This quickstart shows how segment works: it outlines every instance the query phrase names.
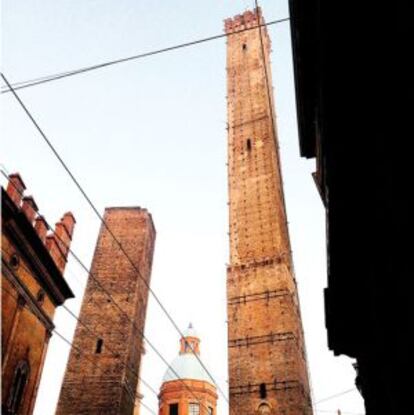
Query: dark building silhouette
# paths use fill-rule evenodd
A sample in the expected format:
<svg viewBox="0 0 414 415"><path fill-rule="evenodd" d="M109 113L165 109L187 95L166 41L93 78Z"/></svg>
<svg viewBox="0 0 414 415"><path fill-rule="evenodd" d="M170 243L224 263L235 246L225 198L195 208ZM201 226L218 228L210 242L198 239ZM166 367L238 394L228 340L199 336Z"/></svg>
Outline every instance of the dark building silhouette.
<svg viewBox="0 0 414 415"><path fill-rule="evenodd" d="M409 171L409 141L413 131L408 125L411 102L407 99L409 82L408 55L408 13L396 12L402 6L365 2L349 4L316 0L290 0L291 28L301 157L316 158L315 181L325 208L328 264L327 287L325 291L326 323L329 349L336 355L344 354L356 359L356 383L365 401L367 415L380 414L407 414L412 412L409 387L411 383L403 380L411 371L412 353L408 330L412 325L408 294L408 284L412 272L408 267L411 251L409 227L408 200L413 185L407 181L412 175Z"/></svg>

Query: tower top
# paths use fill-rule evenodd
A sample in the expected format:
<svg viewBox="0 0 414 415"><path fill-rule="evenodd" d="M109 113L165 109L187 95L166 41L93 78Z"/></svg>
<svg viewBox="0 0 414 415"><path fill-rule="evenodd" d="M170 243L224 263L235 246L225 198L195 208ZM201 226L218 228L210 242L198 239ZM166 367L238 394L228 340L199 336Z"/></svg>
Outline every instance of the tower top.
<svg viewBox="0 0 414 415"><path fill-rule="evenodd" d="M200 339L199 335L193 327L192 323L190 323L187 329L184 331L183 336L180 340L180 354L194 353L193 352L193 351L198 354L200 353L199 349Z"/></svg>
<svg viewBox="0 0 414 415"><path fill-rule="evenodd" d="M192 323L190 322L188 327L183 333L183 337L186 338L188 337L195 338L199 339L200 338L197 331L194 328Z"/></svg>
<svg viewBox="0 0 414 415"><path fill-rule="evenodd" d="M259 7L252 11L250 10L246 11L242 14L237 15L232 18L224 19L225 29L225 33L234 33L243 30L247 28L251 28L265 23L262 13L261 8Z"/></svg>

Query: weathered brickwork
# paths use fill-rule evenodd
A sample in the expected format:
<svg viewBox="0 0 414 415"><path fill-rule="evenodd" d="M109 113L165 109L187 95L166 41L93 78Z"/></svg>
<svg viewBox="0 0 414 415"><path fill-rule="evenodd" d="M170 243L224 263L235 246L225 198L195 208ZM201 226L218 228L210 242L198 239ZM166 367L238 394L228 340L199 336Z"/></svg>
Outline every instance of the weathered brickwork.
<svg viewBox="0 0 414 415"><path fill-rule="evenodd" d="M91 274L95 279L89 277L83 300L79 319L99 336L93 335L79 322L77 326L60 396L56 415L82 414L133 415L138 381L137 375L140 371L141 355L143 351L143 337L148 295L148 288L103 224L98 239L91 267ZM106 208L104 219L110 229L140 272L141 276L149 286L155 237L155 231L151 216L146 209L133 208ZM128 316L128 318L118 309L99 286L99 284L107 290L116 302Z"/></svg>
<svg viewBox="0 0 414 415"><path fill-rule="evenodd" d="M259 29L241 31L264 22L259 9L225 21L225 30L229 35L227 39L228 139L228 168L230 240L230 262L227 272L229 380L230 415L273 414L312 415L302 327L291 255L278 150L278 141L273 129ZM262 27L262 34L267 73L271 91L270 42L267 29Z"/></svg>

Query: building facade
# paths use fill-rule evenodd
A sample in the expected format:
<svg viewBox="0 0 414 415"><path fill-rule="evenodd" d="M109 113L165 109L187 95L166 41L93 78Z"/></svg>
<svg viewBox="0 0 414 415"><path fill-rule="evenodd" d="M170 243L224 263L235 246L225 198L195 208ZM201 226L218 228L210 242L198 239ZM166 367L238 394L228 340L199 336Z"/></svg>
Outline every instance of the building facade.
<svg viewBox="0 0 414 415"><path fill-rule="evenodd" d="M180 350L179 354L171 364L164 376L159 395L159 415L216 415L216 405L218 396L214 385L208 374L197 359L194 353L200 355L200 338L190 323L190 325L180 340Z"/></svg>
<svg viewBox="0 0 414 415"><path fill-rule="evenodd" d="M83 414L132 415L139 400L138 391L144 328L155 238L155 230L151 216L146 210L138 207L122 207L118 208L106 208L104 216L104 223L101 227L84 296L72 346L61 390L56 415Z"/></svg>
<svg viewBox="0 0 414 415"><path fill-rule="evenodd" d="M224 21L227 35L228 160L230 262L227 271L229 381L230 415L273 414L307 415L312 413L304 340L289 239L275 124L270 63L270 41L266 27L256 28L264 22L260 8Z"/></svg>
<svg viewBox="0 0 414 415"><path fill-rule="evenodd" d="M324 291L327 346L336 355L345 355L356 360L356 385L364 398L366 415L403 415L412 412L411 382L399 381L408 375L407 368L412 360L412 344L410 332L406 328L412 326L411 293L411 242L412 212L410 193L412 186L412 153L408 137L412 136L412 96L411 91L412 67L408 64L411 48L409 3L400 3L392 9L398 22L397 30L388 31L383 23L391 15L387 4L378 3L375 8L368 2L360 2L356 9L349 4L343 6L340 13L334 3L320 0L289 0L291 32L299 135L300 155L316 162L315 181L326 212L327 286Z"/></svg>
<svg viewBox="0 0 414 415"><path fill-rule="evenodd" d="M56 225L54 233L48 234L48 227L44 218L37 213L38 208L32 196L24 196L25 184L18 173L9 176L7 190L2 189L2 318L2 413L10 415L16 414L23 415L32 414L49 341L54 328L53 319L56 307L62 305L66 299L72 298L73 294L63 276L75 223L72 213L66 213Z"/></svg>

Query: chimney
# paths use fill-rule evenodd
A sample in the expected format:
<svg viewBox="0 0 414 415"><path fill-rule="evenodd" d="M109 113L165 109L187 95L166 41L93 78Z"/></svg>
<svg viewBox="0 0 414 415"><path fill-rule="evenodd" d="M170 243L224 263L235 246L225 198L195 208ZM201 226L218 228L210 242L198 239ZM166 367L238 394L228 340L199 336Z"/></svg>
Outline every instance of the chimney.
<svg viewBox="0 0 414 415"><path fill-rule="evenodd" d="M30 223L32 224L37 213L38 209L33 197L31 196L26 196L22 199L23 201L21 209L26 216Z"/></svg>
<svg viewBox="0 0 414 415"><path fill-rule="evenodd" d="M66 212L63 216L61 220L61 221L65 226L69 234L70 238L72 240L73 232L76 221L72 213L70 212Z"/></svg>
<svg viewBox="0 0 414 415"><path fill-rule="evenodd" d="M67 211L63 216L60 221L56 224L55 229L56 239L60 249L66 259L67 259L68 253L72 238L74 228L76 221L72 213Z"/></svg>
<svg viewBox="0 0 414 415"><path fill-rule="evenodd" d="M46 237L48 228L47 223L44 217L40 215L35 219L35 223L34 227L41 241L44 243L46 242Z"/></svg>
<svg viewBox="0 0 414 415"><path fill-rule="evenodd" d="M68 253L71 242L75 224L76 220L71 212L66 212L63 216L59 222L55 226L55 230L53 235L47 236L46 243L50 253L55 262L62 274L63 274L67 260Z"/></svg>
<svg viewBox="0 0 414 415"><path fill-rule="evenodd" d="M10 197L16 205L17 206L19 207L20 205L24 190L26 189L26 187L19 173L14 173L9 175L9 182L7 188L7 192Z"/></svg>
<svg viewBox="0 0 414 415"><path fill-rule="evenodd" d="M68 251L70 245L71 239L70 235L66 227L62 221L61 219L61 221L55 224L55 232L56 240L58 244L61 251L65 258L67 257Z"/></svg>
<svg viewBox="0 0 414 415"><path fill-rule="evenodd" d="M62 252L61 252L57 239L57 237L53 234L46 236L46 246L50 254L56 265L62 274L63 274L65 267L66 263L66 259Z"/></svg>

